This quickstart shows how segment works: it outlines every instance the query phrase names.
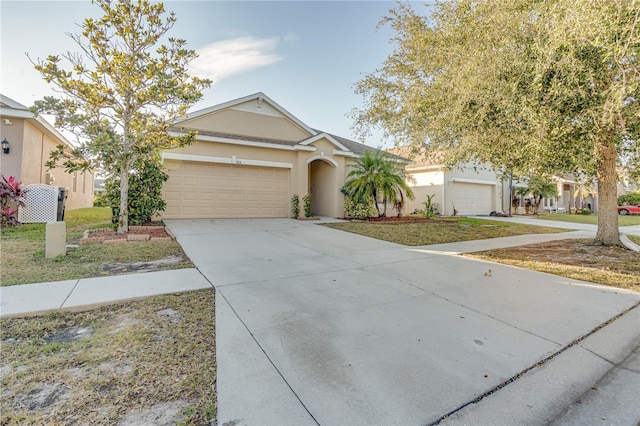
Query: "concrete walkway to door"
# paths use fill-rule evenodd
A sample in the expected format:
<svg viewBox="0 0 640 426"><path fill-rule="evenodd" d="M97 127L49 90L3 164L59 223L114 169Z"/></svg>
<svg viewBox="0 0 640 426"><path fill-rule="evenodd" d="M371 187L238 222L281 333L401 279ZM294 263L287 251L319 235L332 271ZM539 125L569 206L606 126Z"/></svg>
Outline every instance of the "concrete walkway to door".
<svg viewBox="0 0 640 426"><path fill-rule="evenodd" d="M574 402L613 368L627 361L640 344L638 294L517 268L450 255L425 247L411 248L288 219L257 220L167 220L167 224L196 266L216 286L218 424L431 424L452 413L445 421L473 424L549 423L560 418ZM639 414L636 403L623 412L613 407L622 418L608 418L609 423L625 423ZM637 380L625 380L632 393Z"/></svg>

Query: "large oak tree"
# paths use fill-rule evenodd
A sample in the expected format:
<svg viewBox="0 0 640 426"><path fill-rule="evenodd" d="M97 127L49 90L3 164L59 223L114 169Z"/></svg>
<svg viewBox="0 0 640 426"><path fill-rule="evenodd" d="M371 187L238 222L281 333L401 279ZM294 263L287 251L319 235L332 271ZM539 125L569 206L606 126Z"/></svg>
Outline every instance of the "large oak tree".
<svg viewBox="0 0 640 426"><path fill-rule="evenodd" d="M62 147L52 154L51 165L61 160L69 171L96 167L106 175L119 176L120 188L120 201L118 233L128 232L128 208L129 174L136 163L158 160L160 150L190 144L194 138L193 132L180 137L170 137L166 130L176 119L185 115L187 110L202 97L202 90L210 85L210 81L189 75L187 65L197 56L195 51L187 49L184 40L165 37L176 21L173 12L166 16L163 3L151 3L146 0L93 0L105 15L98 19L89 18L82 21L80 34L69 34L82 52L51 56L36 62L35 67L60 95L36 102L34 112L55 115L57 125L78 135L79 146L71 154Z"/></svg>
<svg viewBox="0 0 640 426"><path fill-rule="evenodd" d="M364 135L372 127L380 127L398 144L428 147L443 153L449 165L467 161L492 163L496 169L517 175L566 173L595 178L598 184L599 214L595 244L619 245L616 206L617 167L627 166L632 174L637 171L640 158L637 141L640 128L640 2L633 0L461 0L434 4L422 15L406 4L399 4L383 22L392 26L394 50L381 67L356 84L356 91L364 96L366 106L355 112L356 128Z"/></svg>

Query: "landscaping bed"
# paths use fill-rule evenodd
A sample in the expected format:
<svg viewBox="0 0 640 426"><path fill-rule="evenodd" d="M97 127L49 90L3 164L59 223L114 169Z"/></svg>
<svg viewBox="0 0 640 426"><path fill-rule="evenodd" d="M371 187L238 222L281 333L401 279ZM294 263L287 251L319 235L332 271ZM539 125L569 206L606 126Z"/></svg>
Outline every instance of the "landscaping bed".
<svg viewBox="0 0 640 426"><path fill-rule="evenodd" d="M0 362L0 375L2 384L0 425L39 424L174 424L207 425L215 420L216 412L215 382L216 378L214 304L214 290L204 290L196 292L159 296L139 301L107 306L82 313L53 312L43 316L0 320L0 337L2 344L2 358Z"/></svg>
<svg viewBox="0 0 640 426"><path fill-rule="evenodd" d="M636 291L640 291L640 254L620 247L609 247L593 245L591 239L568 239L509 248L492 250L468 254L464 255L472 257L549 273L573 279L592 282Z"/></svg>
<svg viewBox="0 0 640 426"><path fill-rule="evenodd" d="M79 245L92 244L99 244L113 242L136 241L168 241L174 239L167 231L164 225L154 225L150 226L129 226L128 233L117 234L113 227L101 228L86 230L83 234L79 241Z"/></svg>
<svg viewBox="0 0 640 426"><path fill-rule="evenodd" d="M13 228L4 228L1 236L2 254L0 261L2 272L0 284L4 286L11 285L75 279L111 275L122 273L142 272L193 267L179 244L167 236L166 230L159 239L139 241L123 244L98 244L80 245L80 241L86 231L108 232L115 234L111 227L111 212L109 208L87 208L67 212L65 218L67 226L67 255L49 259L45 258L45 224L26 224ZM145 226L144 234L150 234L149 227ZM138 232L134 226L132 233Z"/></svg>

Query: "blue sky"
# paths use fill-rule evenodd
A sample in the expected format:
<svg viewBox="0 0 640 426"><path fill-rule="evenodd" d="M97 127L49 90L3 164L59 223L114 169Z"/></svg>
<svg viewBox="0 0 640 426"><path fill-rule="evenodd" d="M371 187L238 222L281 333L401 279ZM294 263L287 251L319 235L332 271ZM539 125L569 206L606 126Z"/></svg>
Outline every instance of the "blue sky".
<svg viewBox="0 0 640 426"><path fill-rule="evenodd" d="M203 108L260 91L265 93L294 115L310 126L348 138L356 138L350 128L353 120L346 115L353 109L362 106L362 98L353 92L353 85L367 73L375 70L393 49L389 42L392 30L387 26L375 30L378 23L396 3L383 1L258 1L166 1L165 8L176 13L177 21L169 36L187 39L189 48L196 50L202 56L193 64L193 73L213 79L214 83L194 109ZM77 50L76 45L65 33L79 33L77 25L88 16L100 16L100 10L89 1L2 1L0 5L0 40L1 57L0 91L5 95L28 106L52 91L33 68L24 52L34 59ZM367 145L378 146L382 144L378 135L367 139Z"/></svg>

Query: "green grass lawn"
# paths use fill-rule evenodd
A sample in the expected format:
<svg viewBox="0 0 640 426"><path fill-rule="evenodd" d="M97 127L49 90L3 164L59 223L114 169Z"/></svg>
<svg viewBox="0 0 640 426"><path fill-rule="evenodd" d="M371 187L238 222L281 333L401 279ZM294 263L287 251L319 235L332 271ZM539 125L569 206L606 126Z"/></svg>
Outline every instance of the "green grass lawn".
<svg viewBox="0 0 640 426"><path fill-rule="evenodd" d="M374 238L410 246L415 246L484 239L529 234L537 234L565 232L569 230L537 226L470 218L449 218L423 222L411 223L381 222L368 221L360 222L346 222L329 224L325 226Z"/></svg>
<svg viewBox="0 0 640 426"><path fill-rule="evenodd" d="M181 257L182 260L174 264L161 265L160 269L173 269L193 266L184 253L179 244L174 241L142 241L113 245L87 245L67 249L67 256L50 259L45 258L45 224L25 224L21 226L3 229L0 240L2 244L2 254L0 262L2 273L0 284L4 286L29 283L66 280L107 275L113 274L106 269L104 265L155 261L171 257ZM67 244L77 244L85 229L111 227L111 213L109 208L85 208L66 212L65 219L67 226Z"/></svg>
<svg viewBox="0 0 640 426"><path fill-rule="evenodd" d="M597 224L598 219L598 215L586 215L558 213L554 213L552 214L542 214L538 216L539 219L546 220L550 220L566 222L586 224ZM618 220L619 226L625 226L640 225L640 216L618 216Z"/></svg>

